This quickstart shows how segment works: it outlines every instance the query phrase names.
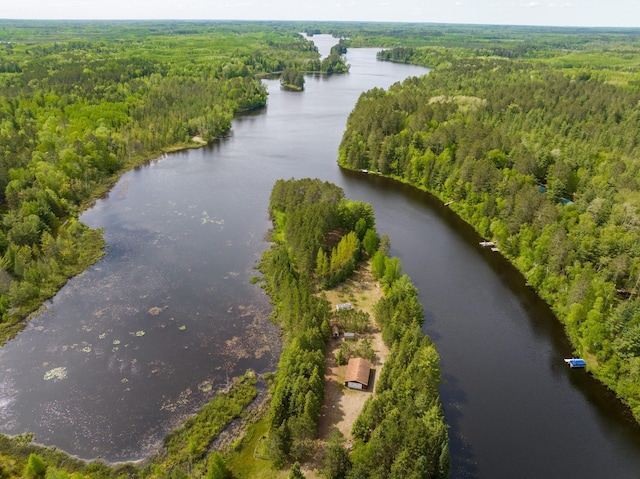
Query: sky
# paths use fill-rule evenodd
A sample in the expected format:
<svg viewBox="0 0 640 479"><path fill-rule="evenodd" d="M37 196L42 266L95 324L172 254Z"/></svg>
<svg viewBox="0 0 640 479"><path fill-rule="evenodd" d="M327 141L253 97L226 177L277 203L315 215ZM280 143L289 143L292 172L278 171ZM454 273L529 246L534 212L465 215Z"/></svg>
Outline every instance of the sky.
<svg viewBox="0 0 640 479"><path fill-rule="evenodd" d="M218 20L308 20L331 21L374 21L520 25L640 27L640 1L635 0L409 0L176 0L0 0L0 19L195 19Z"/></svg>

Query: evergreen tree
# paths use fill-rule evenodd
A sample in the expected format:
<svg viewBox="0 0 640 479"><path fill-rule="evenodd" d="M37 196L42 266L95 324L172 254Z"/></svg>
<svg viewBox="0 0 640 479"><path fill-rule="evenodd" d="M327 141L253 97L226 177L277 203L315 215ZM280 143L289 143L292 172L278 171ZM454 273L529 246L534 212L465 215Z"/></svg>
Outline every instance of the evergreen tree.
<svg viewBox="0 0 640 479"><path fill-rule="evenodd" d="M306 476L302 473L300 465L300 463L296 461L293 465L290 472L288 476L288 479L305 479Z"/></svg>
<svg viewBox="0 0 640 479"><path fill-rule="evenodd" d="M346 478L352 466L349 454L344 445L345 440L343 435L338 431L334 431L329 437L327 449L324 459L324 464L323 471L327 479L342 479Z"/></svg>
<svg viewBox="0 0 640 479"><path fill-rule="evenodd" d="M231 472L226 466L222 457L220 453L215 451L209 455L207 472L206 479L232 479L233 476Z"/></svg>
<svg viewBox="0 0 640 479"><path fill-rule="evenodd" d="M24 472L24 477L27 479L39 479L44 478L47 470L47 466L41 457L34 453L30 453Z"/></svg>

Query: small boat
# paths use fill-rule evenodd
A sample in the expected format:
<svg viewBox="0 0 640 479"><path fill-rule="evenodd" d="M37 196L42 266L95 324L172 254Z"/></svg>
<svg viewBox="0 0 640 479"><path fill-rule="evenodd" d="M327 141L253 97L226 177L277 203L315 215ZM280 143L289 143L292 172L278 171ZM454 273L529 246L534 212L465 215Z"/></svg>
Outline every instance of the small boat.
<svg viewBox="0 0 640 479"><path fill-rule="evenodd" d="M478 244L483 247L494 247L495 245L495 243L491 241L482 241Z"/></svg>
<svg viewBox="0 0 640 479"><path fill-rule="evenodd" d="M565 362L572 368L582 368L586 367L586 362L584 359L578 358L571 358L569 359L564 359Z"/></svg>
<svg viewBox="0 0 640 479"><path fill-rule="evenodd" d="M491 251L494 252L499 252L499 249L496 247L491 247Z"/></svg>

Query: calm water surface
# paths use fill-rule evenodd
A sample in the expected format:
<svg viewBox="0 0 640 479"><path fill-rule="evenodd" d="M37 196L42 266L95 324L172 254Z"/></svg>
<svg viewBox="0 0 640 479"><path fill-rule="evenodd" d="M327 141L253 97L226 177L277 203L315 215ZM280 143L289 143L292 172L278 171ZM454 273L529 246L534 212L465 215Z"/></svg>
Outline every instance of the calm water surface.
<svg viewBox="0 0 640 479"><path fill-rule="evenodd" d="M266 246L264 235L270 225L266 212L272 184L279 178L317 177L341 185L349 198L370 202L375 208L379 233L391 236L392 250L419 288L426 315L425 330L433 338L442 357L444 382L441 392L451 430L452 478L640 478L640 433L616 401L583 371L569 371L561 360L572 353L556 320L505 261L478 246L479 238L448 211L426 195L381 178L343 171L336 166L336 152L348 115L361 92L427 72L424 68L375 62L375 49L351 50L347 57L353 68L347 76L307 77L304 93L282 92L275 81L267 81L270 94L267 109L235 120L231 135L209 147L169 155L124 175L109 195L81 217L89 226L105 228L108 254L90 270L69 282L17 338L0 350L0 431L13 434L32 430L39 442L57 446L83 458L102 457L111 461L138 459L153 451L167 431L199 407L232 377L251 367L260 372L274 370L279 352L278 332L268 321L270 306L259 288L249 283L255 263ZM315 37L325 55L333 42L325 36Z"/></svg>

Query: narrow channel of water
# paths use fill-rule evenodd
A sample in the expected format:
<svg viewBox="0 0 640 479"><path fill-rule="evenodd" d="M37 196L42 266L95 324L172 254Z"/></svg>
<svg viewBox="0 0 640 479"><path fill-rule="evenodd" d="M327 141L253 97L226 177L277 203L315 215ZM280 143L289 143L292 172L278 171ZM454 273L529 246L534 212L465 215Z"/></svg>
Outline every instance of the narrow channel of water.
<svg viewBox="0 0 640 479"><path fill-rule="evenodd" d="M446 209L426 195L383 178L340 170L336 165L337 148L349 114L360 93L373 87L386 87L409 76L427 73L424 68L376 62L374 49L357 49L348 52L349 75L307 77L304 93L281 92L277 81L266 81L270 94L267 109L235 119L231 135L208 147L171 154L123 176L109 195L81 217L93 227L104 227L109 250L105 258L81 276L71 280L19 336L0 350L0 431L13 434L32 430L39 442L54 445L85 458L103 457L108 460L139 459L157 447L162 436L227 382L228 378L251 367L260 372L275 369L279 348L277 330L267 321L271 306L259 288L250 282L256 260L267 246L263 237L270 225L267 216L268 197L278 178L317 177L343 186L348 197L373 204L379 232L390 236L393 251L418 287L426 314L425 330L435 341L441 356L445 382L441 389L447 419L451 425L452 478L636 478L640 469L640 432L616 401L583 371L570 371L561 360L571 352L560 327L546 307L526 287L507 262L478 246L479 238ZM327 36L314 36L315 41L330 46Z"/></svg>

